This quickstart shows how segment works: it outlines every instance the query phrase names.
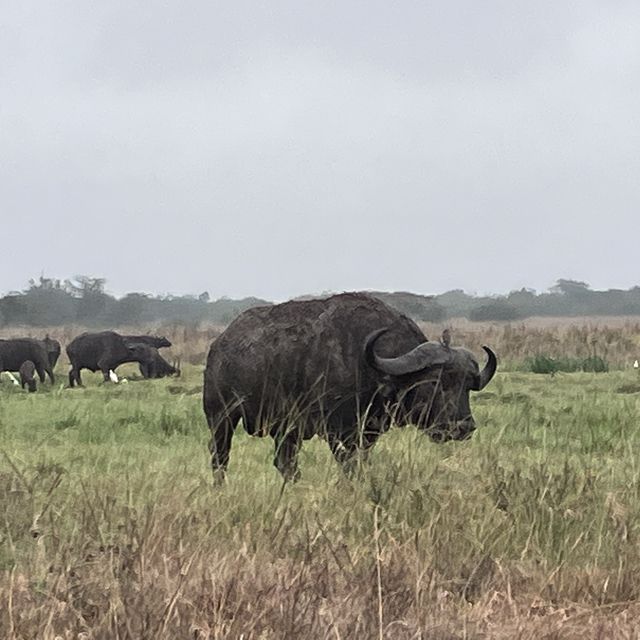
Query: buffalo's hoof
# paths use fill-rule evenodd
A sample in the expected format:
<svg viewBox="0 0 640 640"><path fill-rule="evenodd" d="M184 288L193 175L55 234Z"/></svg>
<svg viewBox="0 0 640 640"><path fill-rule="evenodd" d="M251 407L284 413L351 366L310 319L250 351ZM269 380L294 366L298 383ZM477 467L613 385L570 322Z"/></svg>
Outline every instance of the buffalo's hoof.
<svg viewBox="0 0 640 640"><path fill-rule="evenodd" d="M296 468L297 469L287 469L286 471L282 472L282 476L285 483L294 483L298 482L301 478L301 474L300 470Z"/></svg>
<svg viewBox="0 0 640 640"><path fill-rule="evenodd" d="M223 469L213 469L213 488L218 488L226 484L226 471Z"/></svg>

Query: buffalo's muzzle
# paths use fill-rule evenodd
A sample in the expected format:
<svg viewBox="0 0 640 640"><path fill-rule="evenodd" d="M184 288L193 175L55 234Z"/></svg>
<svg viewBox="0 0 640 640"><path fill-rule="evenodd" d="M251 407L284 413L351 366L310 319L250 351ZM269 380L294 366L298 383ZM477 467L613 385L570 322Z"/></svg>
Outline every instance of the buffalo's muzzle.
<svg viewBox="0 0 640 640"><path fill-rule="evenodd" d="M472 435L476 428L474 419L469 419L463 420L448 424L433 425L426 430L432 440L439 443L449 441L460 441L469 439Z"/></svg>

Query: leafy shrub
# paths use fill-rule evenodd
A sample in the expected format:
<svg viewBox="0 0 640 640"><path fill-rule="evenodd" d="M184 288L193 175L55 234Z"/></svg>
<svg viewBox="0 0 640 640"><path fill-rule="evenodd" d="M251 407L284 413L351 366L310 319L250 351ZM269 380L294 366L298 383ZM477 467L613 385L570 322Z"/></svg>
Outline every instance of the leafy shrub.
<svg viewBox="0 0 640 640"><path fill-rule="evenodd" d="M558 372L575 372L579 371L588 372L606 372L609 368L608 364L604 359L599 356L593 356L585 358L572 358L568 357L560 358L552 358L545 355L539 354L525 360L524 365L525 370L535 373L548 374L552 374Z"/></svg>
<svg viewBox="0 0 640 640"><path fill-rule="evenodd" d="M599 356L593 356L584 359L582 363L582 371L589 372L607 372L609 369L608 363L604 359Z"/></svg>

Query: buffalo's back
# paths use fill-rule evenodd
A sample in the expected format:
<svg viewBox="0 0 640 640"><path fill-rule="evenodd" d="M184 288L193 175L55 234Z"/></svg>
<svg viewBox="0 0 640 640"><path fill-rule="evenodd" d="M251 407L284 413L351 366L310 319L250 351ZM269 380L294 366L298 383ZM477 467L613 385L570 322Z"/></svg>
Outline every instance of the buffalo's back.
<svg viewBox="0 0 640 640"><path fill-rule="evenodd" d="M245 397L283 394L292 395L308 393L314 387L321 388L326 395L340 395L377 386L376 373L363 363L363 344L368 334L377 329L390 326L390 331L379 340L377 351L384 356L398 355L413 348L427 339L413 321L370 295L349 293L316 300L293 301L271 306L250 309L239 316L212 345L209 351L205 375L205 395L235 393Z"/></svg>

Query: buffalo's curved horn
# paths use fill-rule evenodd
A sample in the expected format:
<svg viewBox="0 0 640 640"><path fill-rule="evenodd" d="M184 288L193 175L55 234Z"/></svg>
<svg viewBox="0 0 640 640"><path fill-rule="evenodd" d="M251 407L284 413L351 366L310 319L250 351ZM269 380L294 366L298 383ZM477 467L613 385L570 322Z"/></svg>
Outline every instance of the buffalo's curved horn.
<svg viewBox="0 0 640 640"><path fill-rule="evenodd" d="M488 346L482 346L483 350L487 353L488 359L487 363L478 376L475 384L472 388L472 390L479 391L483 389L490 381L496 373L497 365L497 358L494 352Z"/></svg>
<svg viewBox="0 0 640 640"><path fill-rule="evenodd" d="M375 352L375 344L380 337L390 329L384 327L369 334L365 340L364 347L365 359L370 366L379 371L394 376L401 376L410 374L447 363L451 357L450 350L435 342L424 342L405 354L392 358L385 358L378 356Z"/></svg>

